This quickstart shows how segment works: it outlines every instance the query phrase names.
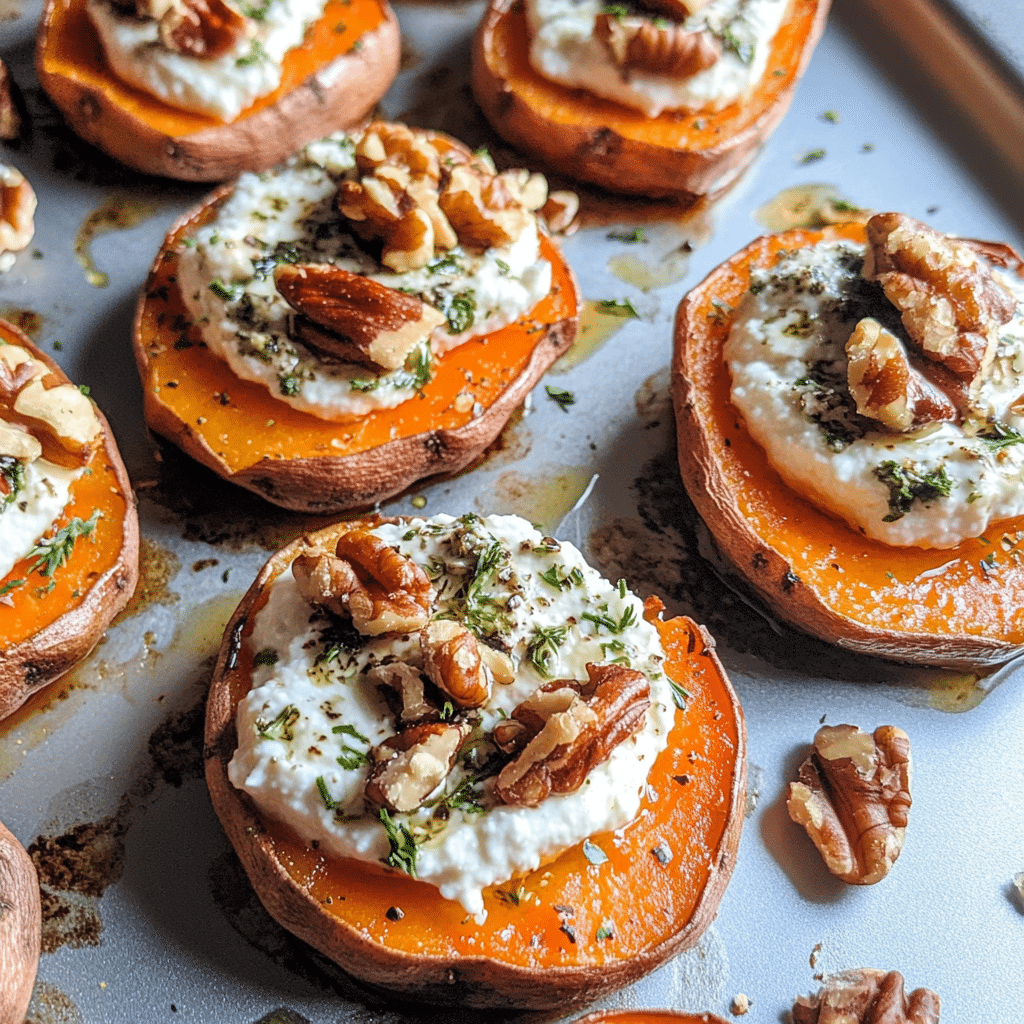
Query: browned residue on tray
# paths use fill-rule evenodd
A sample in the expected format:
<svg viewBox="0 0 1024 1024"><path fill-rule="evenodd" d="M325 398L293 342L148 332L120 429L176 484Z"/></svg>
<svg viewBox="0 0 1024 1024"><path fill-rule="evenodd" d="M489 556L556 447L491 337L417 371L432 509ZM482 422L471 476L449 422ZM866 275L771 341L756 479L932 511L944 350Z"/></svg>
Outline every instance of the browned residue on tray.
<svg viewBox="0 0 1024 1024"><path fill-rule="evenodd" d="M37 979L25 1024L83 1024L83 1019L77 1006L69 996L54 985L41 979Z"/></svg>
<svg viewBox="0 0 1024 1024"><path fill-rule="evenodd" d="M152 604L170 605L180 602L180 595L170 590L169 583L180 570L181 562L175 553L142 535L140 539L139 564L139 579L134 595L124 609L114 620L114 625L142 611Z"/></svg>
<svg viewBox="0 0 1024 1024"><path fill-rule="evenodd" d="M0 318L4 319L19 329L25 334L34 340L38 339L44 323L44 317L34 310L16 307L0 307Z"/></svg>
<svg viewBox="0 0 1024 1024"><path fill-rule="evenodd" d="M40 835L27 849L39 876L43 915L42 952L52 953L65 946L76 948L99 945L102 925L99 909L99 898L108 886L119 879L123 871L124 839L128 824L129 802L123 798L117 813L93 823L82 823L59 835Z"/></svg>

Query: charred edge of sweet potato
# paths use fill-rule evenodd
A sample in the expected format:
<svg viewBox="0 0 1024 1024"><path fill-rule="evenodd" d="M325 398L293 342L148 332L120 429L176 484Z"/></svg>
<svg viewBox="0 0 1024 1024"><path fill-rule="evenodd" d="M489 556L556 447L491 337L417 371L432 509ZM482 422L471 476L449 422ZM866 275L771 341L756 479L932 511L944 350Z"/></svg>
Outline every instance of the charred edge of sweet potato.
<svg viewBox="0 0 1024 1024"><path fill-rule="evenodd" d="M257 384L241 380L203 346L193 324L186 355L179 348L180 294L172 278L180 238L206 221L231 190L225 185L173 226L156 258L137 308L134 332L136 357L144 387L145 416L150 427L221 476L281 506L298 511L333 513L374 503L401 492L418 481L452 474L471 464L493 440L548 367L569 348L576 334L581 297L573 271L552 241L542 235L542 251L553 267L553 289L537 307L512 325L454 348L437 361L434 380L421 390L427 401L415 400L346 421L329 421L296 411ZM164 363L173 360L175 380L188 373L209 382L210 401L197 399L200 388L161 387ZM467 386L462 371L470 372L483 410L452 412L454 392ZM276 439L288 437L291 451Z"/></svg>
<svg viewBox="0 0 1024 1024"><path fill-rule="evenodd" d="M970 539L951 549L895 548L866 538L845 523L812 507L783 482L745 430L741 416L729 400L729 382L721 351L731 323L728 308L736 306L746 289L752 266L771 266L780 250L806 246L825 239L865 240L863 225L854 223L816 231L796 230L759 238L710 273L681 303L676 317L672 386L678 430L678 456L683 483L726 562L766 602L771 613L820 638L861 654L964 671L1004 662L1024 649L1024 624L1014 612L1024 603L1024 566L1007 561L997 579L988 579L980 563L987 553L1000 549L1001 536L1024 529L1024 517L990 525L981 539ZM952 590L970 598L968 611L946 610ZM857 608L850 596L859 584L871 591L871 602Z"/></svg>
<svg viewBox="0 0 1024 1024"><path fill-rule="evenodd" d="M116 78L106 67L100 44L79 0L48 0L36 46L36 67L41 84L77 134L132 169L185 181L214 182L232 178L243 170L261 171L275 164L306 143L336 130L357 124L367 116L398 73L400 58L399 27L387 0L333 0L304 43L286 56L282 84L227 124L207 115L177 110Z"/></svg>
<svg viewBox="0 0 1024 1024"><path fill-rule="evenodd" d="M41 900L36 870L27 852L4 825L0 823L0 958L4 973L0 981L0 1021L24 1021L31 997L41 946Z"/></svg>
<svg viewBox="0 0 1024 1024"><path fill-rule="evenodd" d="M234 717L237 704L247 690L251 655L239 657L239 638L264 600L266 588L288 567L298 548L294 543L271 558L241 602L226 630L208 701L205 740L206 776L214 807L261 900L275 919L367 984L403 998L497 1008L576 1009L656 968L675 954L694 945L715 915L736 860L746 793L745 732L742 711L706 632L686 618L656 623L666 645L667 665L692 694L689 711L677 713L672 742L655 766L651 784L670 786L650 808L666 817L640 832L643 815L626 828L626 849L621 854L609 840L603 847L626 865L630 891L641 890L641 910L628 922L647 941L617 954L577 939L558 894L571 891L579 909L590 902L592 872L579 844L522 881L550 897L558 912L537 929L563 944L542 963L517 962L505 951L491 949L482 930L464 953L421 952L420 932L404 936L384 913L390 901L405 908L402 929L420 917L423 938L455 944L455 932L471 927L462 910L439 898L433 888L385 869L350 861L322 865L306 878L302 859L318 856L288 837L288 830L260 818L248 796L232 788L226 772L236 744ZM693 825L691 860L677 854L688 878L680 882L654 854L655 834L679 844L679 824ZM505 927L499 914L518 915L523 908L489 897L489 928ZM718 758L711 783L698 782L702 761ZM607 900L628 903L618 880L608 883ZM563 963L583 950L595 950L588 961ZM328 539L352 524L338 524L319 533ZM663 924L670 909L685 919ZM706 820L717 814L718 819L708 838ZM362 921L372 901L374 922ZM692 753L699 738L703 754ZM648 890L664 885L663 895Z"/></svg>
<svg viewBox="0 0 1024 1024"><path fill-rule="evenodd" d="M542 79L527 62L528 35L521 0L492 0L474 39L472 82L475 98L498 133L524 152L535 155L555 170L614 191L657 197L692 198L723 193L741 175L785 113L827 20L830 0L797 0L776 37L766 73L750 97L719 110L667 111L653 118L610 101Z"/></svg>
<svg viewBox="0 0 1024 1024"><path fill-rule="evenodd" d="M108 421L95 406L103 440L87 463L88 472L72 484L70 505L56 522L62 525L74 514L85 520L96 506L104 513L91 537L78 539L66 564L53 576L57 583L51 592L14 594L15 607L0 606L0 623L5 645L0 652L0 719L14 712L37 690L63 675L90 652L115 616L132 598L138 579L139 527L134 495ZM0 320L0 338L27 349L65 383L71 383L58 365L14 326ZM39 615L24 621L19 607L28 598ZM15 580L30 563L23 558L4 579ZM26 592L36 586L33 576L25 586Z"/></svg>

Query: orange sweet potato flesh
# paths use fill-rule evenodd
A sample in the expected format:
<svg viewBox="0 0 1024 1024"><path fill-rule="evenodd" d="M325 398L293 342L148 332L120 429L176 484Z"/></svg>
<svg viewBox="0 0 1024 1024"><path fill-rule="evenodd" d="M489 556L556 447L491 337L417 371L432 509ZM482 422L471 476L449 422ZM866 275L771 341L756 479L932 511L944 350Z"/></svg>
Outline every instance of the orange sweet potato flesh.
<svg viewBox="0 0 1024 1024"><path fill-rule="evenodd" d="M634 980L693 945L714 917L734 864L742 823L745 794L745 732L742 711L705 631L686 617L660 622L661 602L649 598L647 613L656 623L666 650L668 674L691 695L649 777L650 792L637 819L623 829L621 842L610 833L590 837L610 858L598 866L587 861L580 843L531 874L485 889L486 923L476 924L458 903L442 899L434 887L384 867L350 860L329 861L297 839L284 825L260 817L249 798L230 785L226 769L236 747L235 708L249 687L252 654L244 640L268 587L297 554L295 543L270 559L228 624L208 699L205 746L206 775L214 807L267 911L283 925L363 981L417 1000L484 1007L576 1008ZM652 851L665 843L672 857L664 864ZM394 906L404 913L399 921L390 920L386 913ZM598 939L603 927L613 934Z"/></svg>
<svg viewBox="0 0 1024 1024"><path fill-rule="evenodd" d="M1024 565L1014 552L1024 529L1024 516L991 524L984 534L943 550L893 546L867 539L849 525L821 511L784 484L745 429L741 415L730 402L731 379L721 353L732 322L727 311L740 303L753 266L771 266L780 251L810 245L826 237L864 241L863 225L851 223L822 231L795 230L758 239L720 266L686 296L677 311L672 383L678 429L679 461L684 485L731 567L765 598L773 612L816 636L856 651L914 663L965 669L1002 662L1024 649ZM995 552L999 571L988 574L982 560Z"/></svg>
<svg viewBox="0 0 1024 1024"><path fill-rule="evenodd" d="M98 414L102 430L102 442L96 445L86 465L86 470L71 486L71 500L54 526L59 529L75 517L87 521L96 509L102 514L90 536L78 538L65 565L48 578L28 572L35 559L22 559L0 582L0 588L22 578L26 583L9 591L10 604L0 602L0 719L12 713L37 690L60 676L89 653L113 618L132 597L138 577L138 521L135 502L120 454L105 418ZM12 325L0 319L0 340L28 349L34 357L47 364L62 384L69 382L58 366Z"/></svg>
<svg viewBox="0 0 1024 1024"><path fill-rule="evenodd" d="M190 181L224 181L244 170L260 171L274 165L307 142L362 121L385 92L398 71L400 46L397 20L386 0L332 0L300 46L285 55L281 85L226 124L211 116L173 108L117 78L106 65L98 37L86 13L84 0L48 0L37 41L36 64L39 81L77 134L125 164L140 171Z"/></svg>
<svg viewBox="0 0 1024 1024"><path fill-rule="evenodd" d="M150 426L219 474L286 508L327 514L370 504L404 490L417 480L462 469L485 450L549 365L569 347L575 335L580 299L574 275L554 243L542 236L542 254L553 264L552 289L530 314L501 330L458 346L436 361L432 381L422 389L422 397L343 422L327 422L275 399L265 387L238 378L202 344L198 329L185 323L186 314L174 279L179 241L212 215L215 205L226 193L222 191L172 229L151 271L136 317L135 348L144 388L146 418Z"/></svg>
<svg viewBox="0 0 1024 1024"><path fill-rule="evenodd" d="M496 130L512 144L567 175L617 191L650 196L698 196L719 194L742 173L784 114L826 21L830 0L792 0L791 9L776 36L764 76L750 95L719 110L666 111L656 117L543 78L528 61L529 34L522 0L491 0L474 41L472 82L475 98Z"/></svg>

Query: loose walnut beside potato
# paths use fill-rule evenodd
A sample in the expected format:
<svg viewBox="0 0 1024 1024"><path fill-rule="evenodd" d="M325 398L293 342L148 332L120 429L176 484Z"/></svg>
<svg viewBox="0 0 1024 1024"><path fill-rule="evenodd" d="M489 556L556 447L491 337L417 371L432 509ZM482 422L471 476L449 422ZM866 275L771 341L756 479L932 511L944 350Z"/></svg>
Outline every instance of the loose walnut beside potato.
<svg viewBox="0 0 1024 1024"><path fill-rule="evenodd" d="M907 996L904 990L904 979L899 972L857 967L826 978L822 987L815 996L797 998L792 1010L792 1024L939 1024L940 1000L934 992L923 988L916 989Z"/></svg>

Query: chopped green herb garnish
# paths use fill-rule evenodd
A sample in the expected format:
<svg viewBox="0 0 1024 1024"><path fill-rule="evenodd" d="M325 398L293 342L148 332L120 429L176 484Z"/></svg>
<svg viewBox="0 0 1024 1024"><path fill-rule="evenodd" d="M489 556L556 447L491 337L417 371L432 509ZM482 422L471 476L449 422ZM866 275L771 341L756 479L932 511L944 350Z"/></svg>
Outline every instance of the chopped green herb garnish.
<svg viewBox="0 0 1024 1024"><path fill-rule="evenodd" d="M839 122L840 116L837 111L830 109L823 112L822 117L827 122L835 124Z"/></svg>
<svg viewBox="0 0 1024 1024"><path fill-rule="evenodd" d="M720 35L724 50L734 53L742 63L748 65L752 63L755 55L755 47L752 41L740 39L734 32L731 25L723 28Z"/></svg>
<svg viewBox="0 0 1024 1024"><path fill-rule="evenodd" d="M892 522L902 518L911 508L915 501L928 502L940 497L948 497L952 489L952 482L946 472L944 464L928 472L922 472L912 463L899 464L893 460L887 460L875 469L875 476L889 488L889 514L883 517L883 521Z"/></svg>
<svg viewBox="0 0 1024 1024"><path fill-rule="evenodd" d="M302 380L301 375L293 372L288 372L278 374L279 387L281 394L285 396L294 396L298 394L300 390Z"/></svg>
<svg viewBox="0 0 1024 1024"><path fill-rule="evenodd" d="M540 575L541 579L556 590L567 590L575 586L581 586L586 582L582 571L578 565L567 573L562 565L556 563Z"/></svg>
<svg viewBox="0 0 1024 1024"><path fill-rule="evenodd" d="M598 307L601 312L609 315L627 318L639 318L639 314L629 299L623 299L619 300L602 300L598 303Z"/></svg>
<svg viewBox="0 0 1024 1024"><path fill-rule="evenodd" d="M447 329L450 334L460 334L473 326L475 320L476 302L473 290L468 290L452 297L445 312L448 325Z"/></svg>
<svg viewBox="0 0 1024 1024"><path fill-rule="evenodd" d="M417 844L412 834L404 824L396 824L385 807L379 809L379 818L385 830L390 847L390 851L387 857L382 858L382 862L393 868L403 871L415 879L417 875L416 870Z"/></svg>
<svg viewBox="0 0 1024 1024"><path fill-rule="evenodd" d="M669 679L674 704L681 710L686 710L688 706L686 702L690 698L691 694L683 687L674 681Z"/></svg>
<svg viewBox="0 0 1024 1024"><path fill-rule="evenodd" d="M315 783L318 791L327 809L332 810L336 809L337 803L330 794L324 777L321 775L316 778Z"/></svg>
<svg viewBox="0 0 1024 1024"><path fill-rule="evenodd" d="M218 278L214 278L209 284L209 288L212 292L225 301L229 302L234 301L238 298L238 286L226 284Z"/></svg>
<svg viewBox="0 0 1024 1024"><path fill-rule="evenodd" d="M620 619L616 620L605 614L597 614L586 612L582 614L582 618L608 630L610 633L617 634L622 632L637 621L634 607L630 605L625 611Z"/></svg>
<svg viewBox="0 0 1024 1024"><path fill-rule="evenodd" d="M25 579L17 579L9 581L0 588L0 597L3 597L13 590L18 588L24 585L26 581Z"/></svg>
<svg viewBox="0 0 1024 1024"><path fill-rule="evenodd" d="M258 735L263 739L277 740L289 742L294 738L294 727L300 716L298 708L293 705L287 705L271 723L264 723L261 719L257 719L255 724Z"/></svg>
<svg viewBox="0 0 1024 1024"><path fill-rule="evenodd" d="M51 577L55 571L64 565L70 556L78 537L87 537L91 535L102 514L97 508L88 519L84 521L78 517L73 518L51 538L42 540L29 551L27 557L37 559L28 571L37 572L46 577Z"/></svg>
<svg viewBox="0 0 1024 1024"><path fill-rule="evenodd" d="M249 53L236 59L235 64L238 67L244 67L253 66L264 61L269 60L269 55L259 40L254 39L252 41Z"/></svg>
<svg viewBox="0 0 1024 1024"><path fill-rule="evenodd" d="M440 719L443 721L450 719L454 716L455 712L454 704L450 701L445 701L440 711Z"/></svg>
<svg viewBox="0 0 1024 1024"><path fill-rule="evenodd" d="M649 241L644 227L637 227L629 231L612 231L605 234L608 240L618 241L628 243L645 243Z"/></svg>
<svg viewBox="0 0 1024 1024"><path fill-rule="evenodd" d="M614 937L614 931L613 926L608 922L604 922L598 929L596 933L596 940L601 941L609 939Z"/></svg>
<svg viewBox="0 0 1024 1024"><path fill-rule="evenodd" d="M1012 427L997 421L988 426L985 430L979 432L977 436L983 439L988 447L994 450L1002 449L1019 443L1024 442L1024 435Z"/></svg>
<svg viewBox="0 0 1024 1024"><path fill-rule="evenodd" d="M255 654L253 661L253 666L273 666L279 661L279 655L277 650L268 647L263 649Z"/></svg>
<svg viewBox="0 0 1024 1024"><path fill-rule="evenodd" d="M506 276L510 274L511 268L509 264L501 259L495 258L495 263L501 273Z"/></svg>
<svg viewBox="0 0 1024 1024"><path fill-rule="evenodd" d="M533 666L542 677L551 678L551 662L556 658L558 649L565 641L567 634L567 627L562 626L545 628L540 626L535 626L527 650L528 657Z"/></svg>
<svg viewBox="0 0 1024 1024"><path fill-rule="evenodd" d="M806 152L800 159L800 163L805 165L819 161L825 158L828 152L823 148L818 148Z"/></svg>
<svg viewBox="0 0 1024 1024"><path fill-rule="evenodd" d="M568 412L568 407L574 404L576 400L573 392L551 385L545 385L546 394L564 411Z"/></svg>

